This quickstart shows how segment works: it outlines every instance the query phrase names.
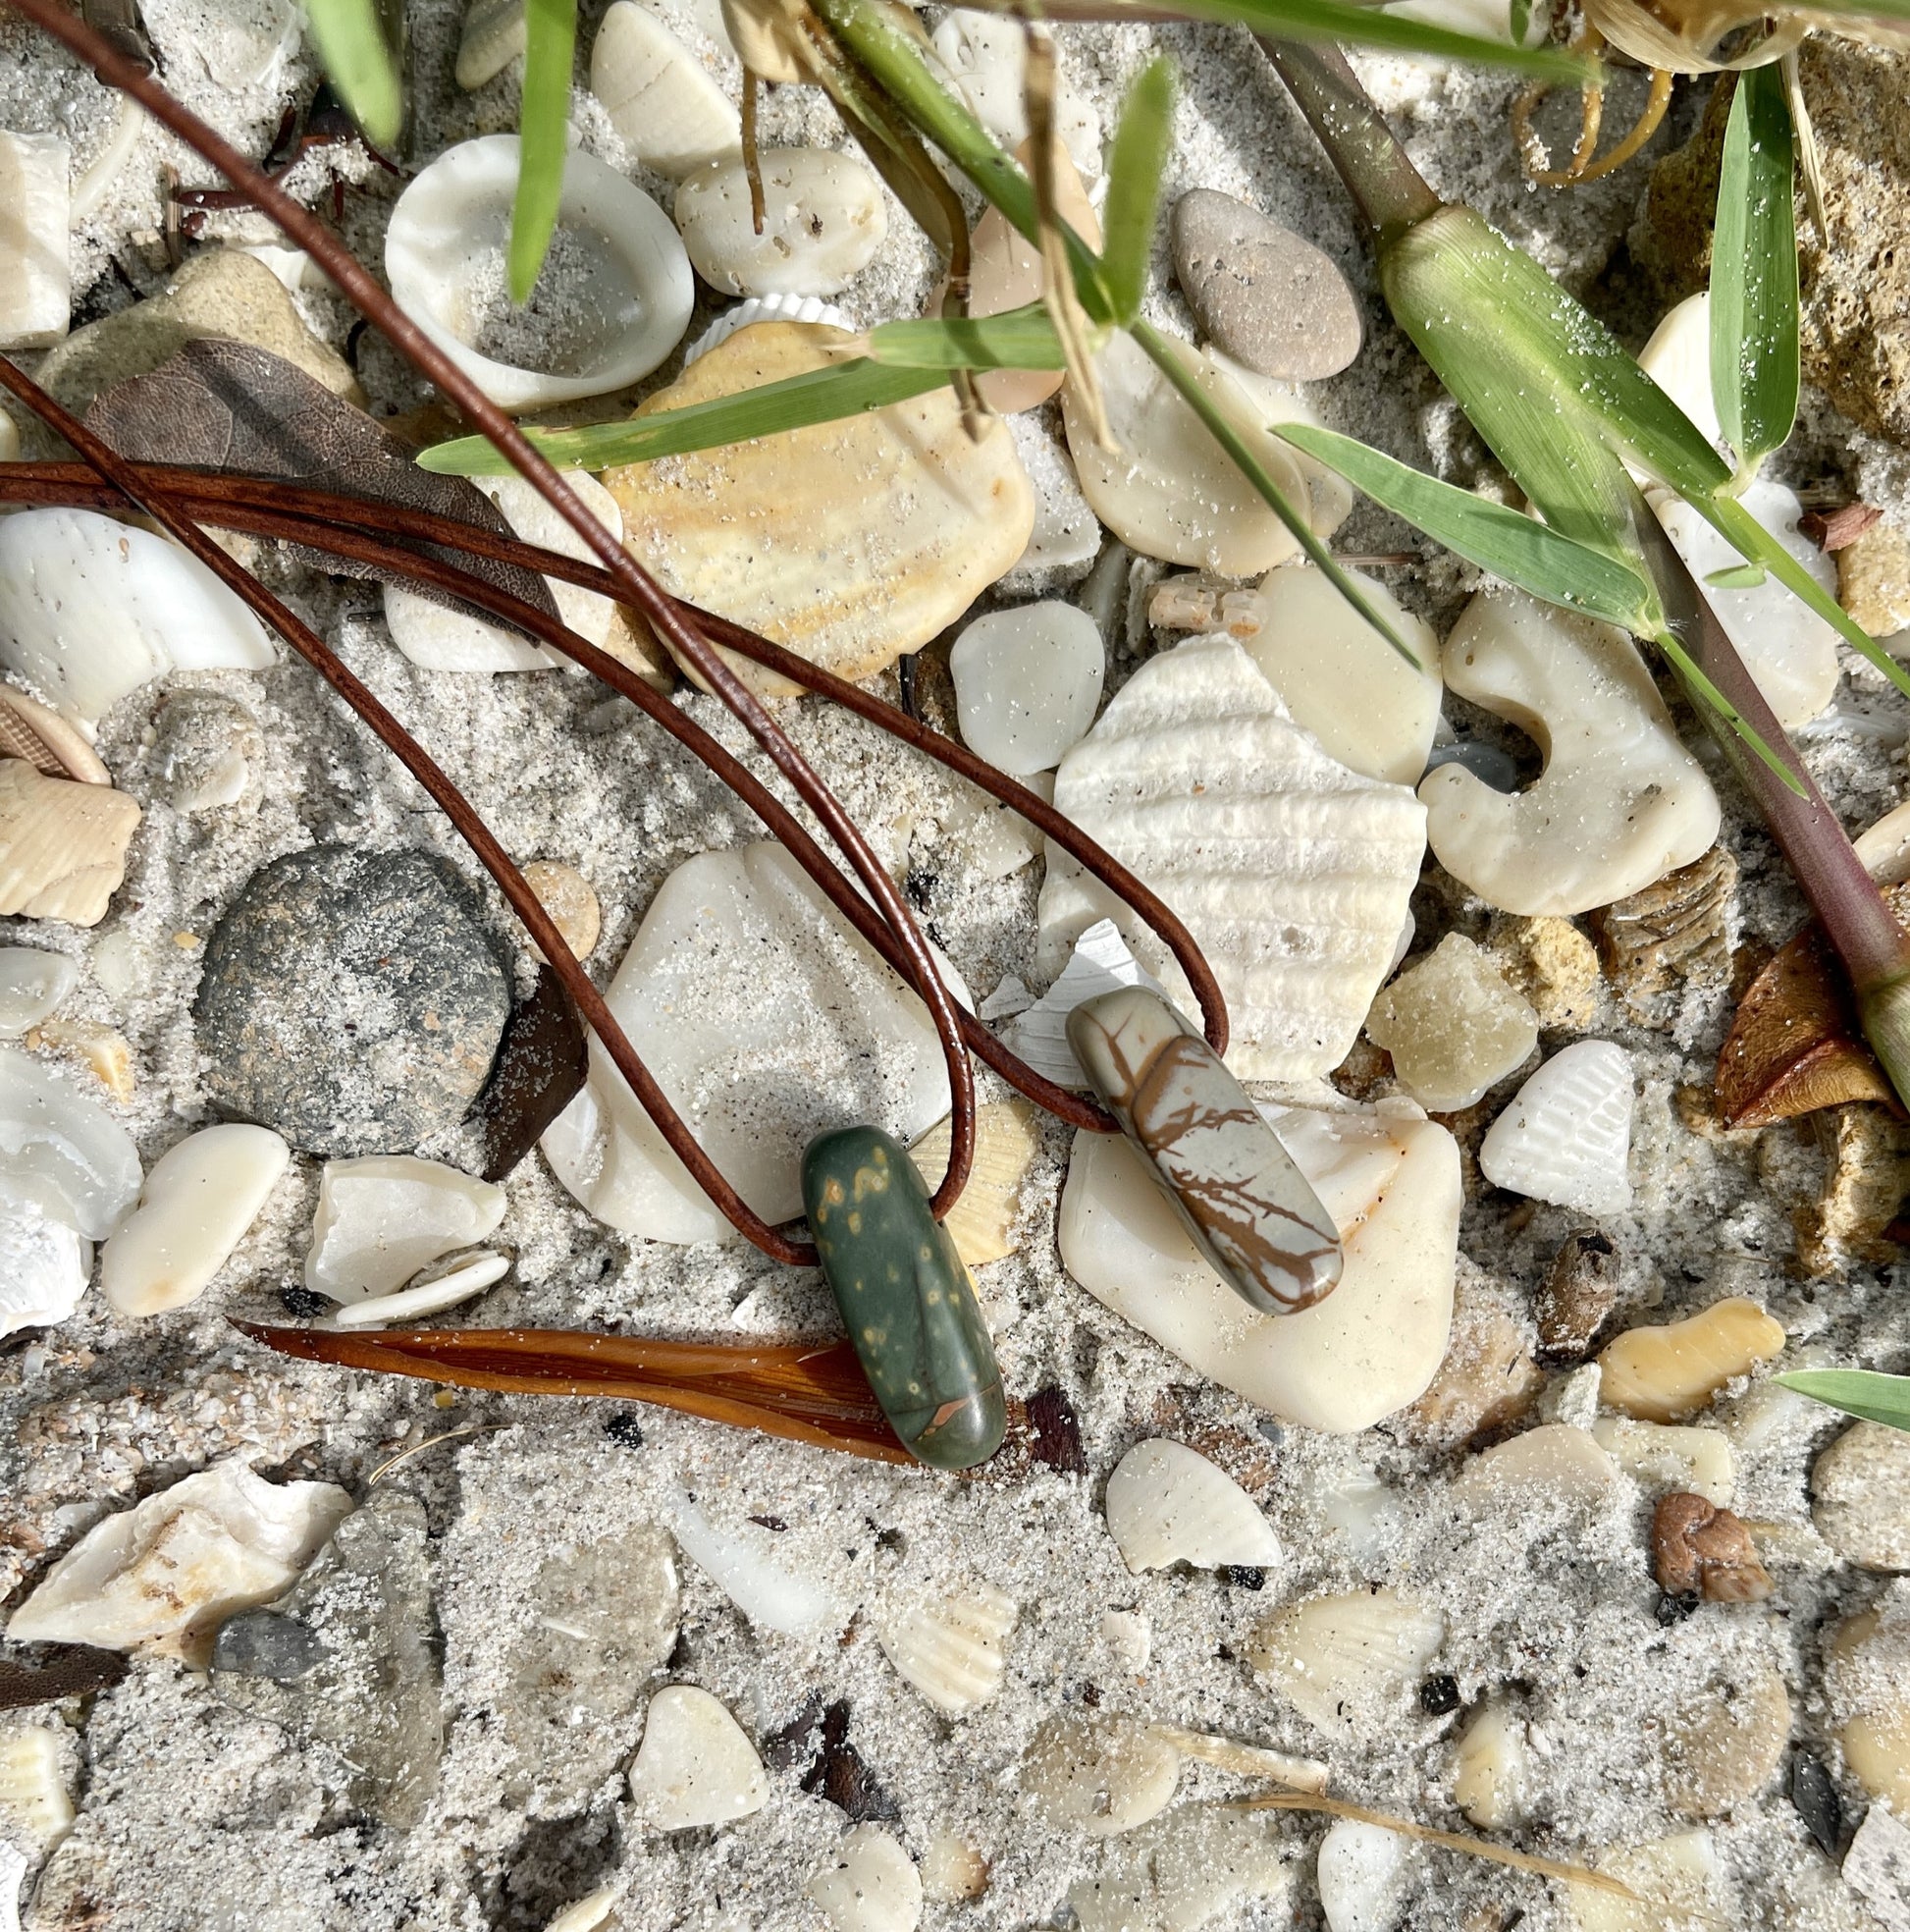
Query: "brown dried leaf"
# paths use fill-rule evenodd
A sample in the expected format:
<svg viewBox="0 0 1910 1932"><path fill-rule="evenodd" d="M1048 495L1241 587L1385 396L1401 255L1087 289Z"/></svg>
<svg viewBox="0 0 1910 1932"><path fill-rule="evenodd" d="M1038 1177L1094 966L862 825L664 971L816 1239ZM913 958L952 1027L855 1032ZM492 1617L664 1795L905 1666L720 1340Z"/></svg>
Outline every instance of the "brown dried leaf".
<svg viewBox="0 0 1910 1932"><path fill-rule="evenodd" d="M1799 518L1799 529L1824 552L1833 553L1849 546L1881 519L1882 510L1867 505L1852 502L1828 512L1807 510Z"/></svg>
<svg viewBox="0 0 1910 1932"><path fill-rule="evenodd" d="M14 1656L0 1658L0 1710L27 1708L95 1691L120 1682L130 1669L128 1659L118 1652L78 1644L53 1645L43 1660L29 1664Z"/></svg>
<svg viewBox="0 0 1910 1932"><path fill-rule="evenodd" d="M484 1180L498 1183L511 1172L584 1085L588 1070L588 1034L553 967L543 964L530 998L513 1008L505 1027L493 1073L471 1112L483 1131Z"/></svg>

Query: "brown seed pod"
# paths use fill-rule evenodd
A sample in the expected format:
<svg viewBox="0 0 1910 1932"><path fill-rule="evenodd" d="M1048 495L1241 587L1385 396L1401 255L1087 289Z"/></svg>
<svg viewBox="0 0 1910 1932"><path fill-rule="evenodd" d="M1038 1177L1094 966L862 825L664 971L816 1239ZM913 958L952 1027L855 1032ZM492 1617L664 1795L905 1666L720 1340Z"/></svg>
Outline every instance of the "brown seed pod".
<svg viewBox="0 0 1910 1932"><path fill-rule="evenodd" d="M1655 1509L1652 1535L1654 1572L1661 1588L1672 1596L1702 1595L1705 1600L1721 1602L1758 1601L1770 1595L1773 1582L1759 1560L1748 1530L1734 1514L1692 1492L1673 1492L1661 1497Z"/></svg>

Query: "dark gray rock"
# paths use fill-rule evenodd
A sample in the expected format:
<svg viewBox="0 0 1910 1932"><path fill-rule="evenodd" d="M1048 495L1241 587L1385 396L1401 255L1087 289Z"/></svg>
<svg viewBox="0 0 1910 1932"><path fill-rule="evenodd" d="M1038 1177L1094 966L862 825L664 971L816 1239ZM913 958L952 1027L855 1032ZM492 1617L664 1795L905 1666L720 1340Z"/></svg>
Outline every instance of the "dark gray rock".
<svg viewBox="0 0 1910 1932"><path fill-rule="evenodd" d="M1355 359L1363 338L1360 313L1353 293L1337 266L1318 247L1247 205L1211 189L1195 189L1178 200L1172 218L1172 247L1177 277L1204 335L1222 350L1261 374L1278 379L1317 380L1340 373Z"/></svg>
<svg viewBox="0 0 1910 1932"><path fill-rule="evenodd" d="M510 1007L509 978L458 874L443 860L422 851L367 852L320 845L274 861L248 881L212 934L194 1011L207 1092L223 1112L271 1126L301 1150L330 1156L403 1151L461 1120L487 1080Z"/></svg>
<svg viewBox="0 0 1910 1932"><path fill-rule="evenodd" d="M219 1629L211 1660L213 1670L271 1679L279 1683L292 1683L310 1673L323 1655L323 1645L311 1630L293 1619L269 1610L258 1610L233 1618Z"/></svg>

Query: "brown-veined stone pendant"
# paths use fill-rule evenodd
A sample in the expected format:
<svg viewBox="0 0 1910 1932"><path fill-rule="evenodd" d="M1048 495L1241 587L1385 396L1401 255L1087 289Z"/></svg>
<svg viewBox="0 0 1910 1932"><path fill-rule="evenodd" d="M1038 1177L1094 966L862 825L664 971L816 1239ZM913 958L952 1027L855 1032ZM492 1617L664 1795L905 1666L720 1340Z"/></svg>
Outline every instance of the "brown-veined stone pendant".
<svg viewBox="0 0 1910 1932"><path fill-rule="evenodd" d="M1250 1307L1270 1315L1288 1314L1309 1307L1331 1292L1342 1275L1342 1247L1337 1229L1302 1173L1219 1056L1171 1004L1146 989L1129 988L1092 998L1074 1008L1067 1020L1067 1039L1095 1092L1140 1151L1206 1259Z"/></svg>
<svg viewBox="0 0 1910 1932"><path fill-rule="evenodd" d="M928 1192L903 1146L878 1129L858 1127L824 1133L810 1144L803 1159L803 1200L822 1264L874 1393L901 1440L920 1460L942 1469L968 1469L992 1457L1006 1433L1005 1399L992 1343L965 1265L946 1232L931 1216Z"/></svg>

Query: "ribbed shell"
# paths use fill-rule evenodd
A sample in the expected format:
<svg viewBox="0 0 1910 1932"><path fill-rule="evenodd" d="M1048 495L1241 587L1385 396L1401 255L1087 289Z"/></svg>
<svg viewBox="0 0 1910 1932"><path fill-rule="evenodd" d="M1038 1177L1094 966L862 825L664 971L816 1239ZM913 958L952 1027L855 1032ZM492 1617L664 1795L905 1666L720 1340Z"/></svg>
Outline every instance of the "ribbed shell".
<svg viewBox="0 0 1910 1932"><path fill-rule="evenodd" d="M1310 1599L1282 1609L1261 1625L1248 1645L1250 1659L1302 1714L1324 1730L1341 1731L1366 1720L1366 1729L1399 1714L1409 1688L1416 1683L1444 1640L1444 1619L1437 1610L1406 1600L1390 1589L1360 1590Z"/></svg>
<svg viewBox="0 0 1910 1932"><path fill-rule="evenodd" d="M976 1583L951 1596L918 1602L885 1619L877 1628L877 1641L899 1674L931 1704L948 1715L959 1716L989 1700L998 1690L1004 1671L1003 1641L1017 1620L1015 1600L989 1584Z"/></svg>
<svg viewBox="0 0 1910 1932"><path fill-rule="evenodd" d="M1595 1215L1620 1213L1631 1201L1627 1165L1633 1111L1633 1076L1629 1054L1610 1041L1583 1041L1566 1047L1538 1069L1494 1122L1479 1150L1480 1170L1495 1186Z"/></svg>
<svg viewBox="0 0 1910 1932"><path fill-rule="evenodd" d="M983 1104L977 1112L975 1148L969 1182L943 1223L963 1261L972 1267L1002 1259L1020 1247L1015 1234L1021 1189L1039 1150L1038 1116L1033 1104L1020 1098ZM911 1156L932 1193L946 1172L950 1142L950 1124L946 1117L928 1130L910 1149Z"/></svg>
<svg viewBox="0 0 1910 1932"><path fill-rule="evenodd" d="M822 326L853 333L858 326L848 313L819 296L777 294L750 297L717 315L686 350L682 365L685 370L739 330L760 322L780 321Z"/></svg>
<svg viewBox="0 0 1910 1932"><path fill-rule="evenodd" d="M1241 1485L1211 1462L1181 1443L1152 1438L1135 1445L1124 1457L1108 1479L1105 1506L1108 1527L1130 1571L1137 1574L1184 1562L1197 1568L1265 1567L1279 1563L1281 1548L1268 1522Z"/></svg>
<svg viewBox="0 0 1910 1932"><path fill-rule="evenodd" d="M12 1834L23 1834L42 1850L48 1849L71 1829L76 1813L62 1777L59 1742L52 1732L36 1726L25 1726L0 1737L0 1823Z"/></svg>
<svg viewBox="0 0 1910 1932"><path fill-rule="evenodd" d="M0 759L0 914L63 920L82 926L96 925L124 878L126 850L142 813L132 796L105 785L45 777L23 758Z"/></svg>

